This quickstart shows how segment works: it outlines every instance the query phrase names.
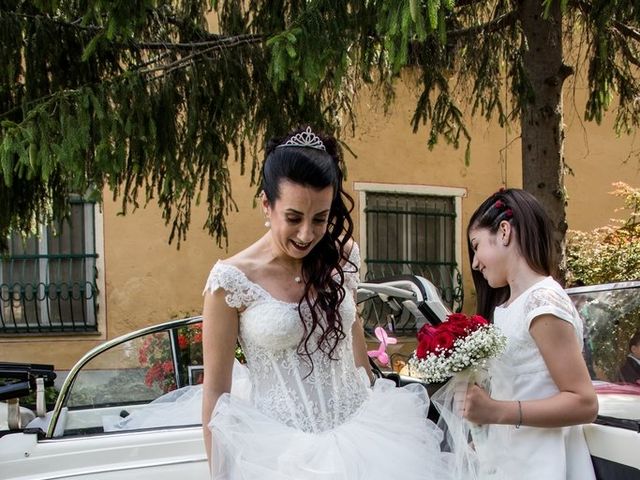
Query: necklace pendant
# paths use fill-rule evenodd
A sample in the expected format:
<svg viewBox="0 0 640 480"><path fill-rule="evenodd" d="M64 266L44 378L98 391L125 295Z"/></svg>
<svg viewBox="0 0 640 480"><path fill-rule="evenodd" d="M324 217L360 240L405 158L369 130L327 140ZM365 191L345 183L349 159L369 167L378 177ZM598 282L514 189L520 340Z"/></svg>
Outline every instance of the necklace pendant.
<svg viewBox="0 0 640 480"><path fill-rule="evenodd" d="M294 276L294 281L299 284L303 281L302 280L300 276L296 276L295 278Z"/></svg>

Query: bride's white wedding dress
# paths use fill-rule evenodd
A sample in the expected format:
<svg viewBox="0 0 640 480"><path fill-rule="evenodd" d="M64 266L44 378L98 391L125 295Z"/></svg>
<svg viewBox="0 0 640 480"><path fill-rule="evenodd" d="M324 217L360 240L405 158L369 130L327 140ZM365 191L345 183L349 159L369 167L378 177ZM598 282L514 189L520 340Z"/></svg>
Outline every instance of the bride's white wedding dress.
<svg viewBox="0 0 640 480"><path fill-rule="evenodd" d="M252 392L247 399L233 393L220 396L209 424L213 437L213 479L262 480L280 479L313 480L401 479L439 480L449 478L448 455L440 452L441 431L426 418L429 400L425 390L419 384L397 389L391 381L379 380L370 389L364 370L355 368L351 330L357 312L352 293L359 282L357 272L345 272L345 298L339 308L347 338L340 341L331 360L321 351L312 352L313 366L296 352L304 331L297 305L275 299L265 289L249 280L240 269L220 261L212 268L205 291L225 290L227 304L240 310L240 341L246 357ZM350 260L359 266L359 249L354 245ZM302 313L305 322L310 323L310 314L304 305Z"/></svg>

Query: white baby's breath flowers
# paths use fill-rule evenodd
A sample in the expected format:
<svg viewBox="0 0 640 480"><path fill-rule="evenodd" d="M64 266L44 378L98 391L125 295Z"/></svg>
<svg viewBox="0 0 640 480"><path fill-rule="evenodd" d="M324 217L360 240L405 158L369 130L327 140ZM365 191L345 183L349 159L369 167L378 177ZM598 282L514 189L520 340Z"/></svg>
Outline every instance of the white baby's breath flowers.
<svg viewBox="0 0 640 480"><path fill-rule="evenodd" d="M437 383L446 381L455 374L469 367L486 367L487 360L500 354L506 345L506 338L494 325L484 325L462 338L457 338L450 349L440 350L436 353L430 353L423 359L417 358L415 352L408 363L410 374L428 383Z"/></svg>

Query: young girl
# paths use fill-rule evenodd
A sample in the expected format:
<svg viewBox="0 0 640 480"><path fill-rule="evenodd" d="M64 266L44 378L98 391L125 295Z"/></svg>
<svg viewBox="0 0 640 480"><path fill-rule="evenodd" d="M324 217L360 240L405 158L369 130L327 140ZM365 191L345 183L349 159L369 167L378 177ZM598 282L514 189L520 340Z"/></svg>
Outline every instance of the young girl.
<svg viewBox="0 0 640 480"><path fill-rule="evenodd" d="M548 217L535 197L523 190L509 189L497 192L480 205L469 221L468 232L469 251L478 304L478 313L492 320L508 338L506 351L490 365L490 394L476 384L467 389L463 415L471 422L482 425L489 424L487 447L478 452L487 455L478 459L483 470L493 478L563 480L567 479L586 480L595 478L587 447L580 424L592 422L597 415L598 404L582 354L582 322L572 303L559 284L550 276L553 264L551 225Z"/></svg>
<svg viewBox="0 0 640 480"><path fill-rule="evenodd" d="M357 316L354 296L358 281L359 251L351 237L352 227L348 198L343 190L338 147L334 138L318 136L309 129L269 142L262 177L262 207L267 220L265 234L241 252L214 265L206 285L204 307L204 385L203 418L205 441L214 479L299 480L388 480L396 478L422 480L451 478L439 446L442 436L435 425L426 418L429 400L423 387L397 388L389 380L378 380L372 389L362 325ZM251 389L248 399L235 394L234 349L239 338L247 360Z"/></svg>

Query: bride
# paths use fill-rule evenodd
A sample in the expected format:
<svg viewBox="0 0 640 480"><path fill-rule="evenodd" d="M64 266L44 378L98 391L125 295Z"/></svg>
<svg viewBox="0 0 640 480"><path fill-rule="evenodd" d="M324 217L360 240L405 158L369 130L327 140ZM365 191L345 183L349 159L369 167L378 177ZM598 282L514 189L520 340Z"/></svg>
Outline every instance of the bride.
<svg viewBox="0 0 640 480"><path fill-rule="evenodd" d="M358 247L352 238L353 223L349 213L354 202L343 190L340 152L335 138L317 136L309 127L268 143L262 178L262 205L267 233L243 251L213 266L205 287L203 314L204 383L203 404L204 437L213 479L306 479L421 479L448 479L447 455L440 452L441 431L426 418L429 402L426 392L419 384L397 389L389 380L374 381L368 362L362 324L356 313L355 297L360 259ZM238 339L246 356L251 388L248 398L235 394L234 351Z"/></svg>

